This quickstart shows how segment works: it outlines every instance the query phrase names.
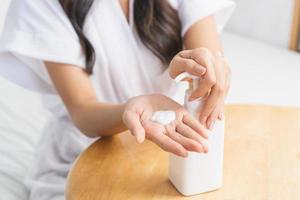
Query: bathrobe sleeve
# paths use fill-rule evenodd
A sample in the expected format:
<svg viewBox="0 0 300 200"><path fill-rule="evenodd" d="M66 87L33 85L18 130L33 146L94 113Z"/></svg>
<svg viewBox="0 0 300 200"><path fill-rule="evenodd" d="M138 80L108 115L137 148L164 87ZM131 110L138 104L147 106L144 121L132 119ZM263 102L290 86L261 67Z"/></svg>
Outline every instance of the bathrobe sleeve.
<svg viewBox="0 0 300 200"><path fill-rule="evenodd" d="M9 7L3 30L3 32L0 37L0 55L11 53L14 57L22 63L17 64L16 61L12 61L19 67L13 68L7 62L6 67L2 62L0 66L2 68L0 73L10 71L6 74L12 74L11 71L19 69L21 64L22 65L26 66L40 78L50 84L51 84L43 62L46 61L69 64L73 65L77 67L84 68L85 64L85 60L79 40L69 20L65 14L58 0L12 0ZM17 80L19 76L17 70L13 74L18 76L12 77ZM7 55L5 61L9 60Z"/></svg>
<svg viewBox="0 0 300 200"><path fill-rule="evenodd" d="M213 15L215 19L219 33L223 28L230 17L235 7L235 3L230 0L170 0L170 3L177 9L179 18L180 18L182 27L181 33L183 37L187 31L193 24L202 19L208 16Z"/></svg>

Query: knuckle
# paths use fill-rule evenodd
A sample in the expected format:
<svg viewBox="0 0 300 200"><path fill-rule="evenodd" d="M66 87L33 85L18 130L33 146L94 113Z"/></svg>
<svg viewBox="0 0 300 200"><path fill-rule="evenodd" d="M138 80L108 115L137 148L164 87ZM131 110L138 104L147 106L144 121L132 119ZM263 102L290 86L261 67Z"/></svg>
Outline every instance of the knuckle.
<svg viewBox="0 0 300 200"><path fill-rule="evenodd" d="M185 62L186 67L189 69L193 69L194 66L194 62L190 59L186 59Z"/></svg>
<svg viewBox="0 0 300 200"><path fill-rule="evenodd" d="M129 111L125 111L122 116L122 119L126 126L127 125L128 127L128 119L130 115L130 112Z"/></svg>
<svg viewBox="0 0 300 200"><path fill-rule="evenodd" d="M180 58L176 56L177 57L174 57L171 61L169 65L173 67L174 65L175 67L176 62L177 64Z"/></svg>
<svg viewBox="0 0 300 200"><path fill-rule="evenodd" d="M200 47L200 48L195 49L195 52L199 55L206 56L210 56L210 50L209 49L204 47Z"/></svg>
<svg viewBox="0 0 300 200"><path fill-rule="evenodd" d="M207 119L209 115L210 111L208 107L207 106L205 107L204 108L201 112L200 118L205 119Z"/></svg>
<svg viewBox="0 0 300 200"><path fill-rule="evenodd" d="M192 138L195 143L195 146L197 146L197 144L202 143L202 140L200 135L196 135Z"/></svg>
<svg viewBox="0 0 300 200"><path fill-rule="evenodd" d="M200 48L196 48L195 47L194 52L200 53L203 53L207 51L208 51L208 49L204 47L198 47Z"/></svg>
<svg viewBox="0 0 300 200"><path fill-rule="evenodd" d="M197 48L192 51L192 52L194 55L198 55L203 53L203 52L202 48Z"/></svg>
<svg viewBox="0 0 300 200"><path fill-rule="evenodd" d="M179 51L175 56L175 58L182 57L183 51Z"/></svg>
<svg viewBox="0 0 300 200"><path fill-rule="evenodd" d="M214 77L211 77L207 78L207 84L211 86L215 85L216 83L216 79Z"/></svg>
<svg viewBox="0 0 300 200"><path fill-rule="evenodd" d="M178 131L181 132L182 130L182 122L178 121L177 121L175 130L178 132Z"/></svg>
<svg viewBox="0 0 300 200"><path fill-rule="evenodd" d="M212 55L208 49L201 47L203 48L198 48L193 50L191 54L193 58L199 62L205 63L206 66L207 64L207 67L212 66Z"/></svg>
<svg viewBox="0 0 300 200"><path fill-rule="evenodd" d="M197 142L196 141L191 139L191 141L190 139L187 143L187 147L188 146L191 148L193 148L197 146Z"/></svg>
<svg viewBox="0 0 300 200"><path fill-rule="evenodd" d="M163 142L158 142L158 145L165 151L170 152L170 151L167 147Z"/></svg>
<svg viewBox="0 0 300 200"><path fill-rule="evenodd" d="M191 66L190 67L191 71L196 71L197 65L196 63L192 61Z"/></svg>
<svg viewBox="0 0 300 200"><path fill-rule="evenodd" d="M176 128L176 127L178 123L176 119L170 123L170 127L172 131L173 129L175 132Z"/></svg>
<svg viewBox="0 0 300 200"><path fill-rule="evenodd" d="M167 129L166 130L166 135L170 137L173 137L174 135L174 130L171 128Z"/></svg>
<svg viewBox="0 0 300 200"><path fill-rule="evenodd" d="M203 50L201 49L195 49L192 53L193 57L199 59L200 57L200 59L205 56L205 54Z"/></svg>
<svg viewBox="0 0 300 200"><path fill-rule="evenodd" d="M184 123L186 123L188 120L188 113L187 113L183 116L182 121Z"/></svg>
<svg viewBox="0 0 300 200"><path fill-rule="evenodd" d="M153 137L151 133L146 133L145 138L152 141L153 139Z"/></svg>
<svg viewBox="0 0 300 200"><path fill-rule="evenodd" d="M192 141L191 145L194 149L198 149L200 145L201 146L202 145L198 142L194 141Z"/></svg>
<svg viewBox="0 0 300 200"><path fill-rule="evenodd" d="M184 57L184 54L188 51L185 50L181 50L183 51L178 52L176 56L180 57Z"/></svg>

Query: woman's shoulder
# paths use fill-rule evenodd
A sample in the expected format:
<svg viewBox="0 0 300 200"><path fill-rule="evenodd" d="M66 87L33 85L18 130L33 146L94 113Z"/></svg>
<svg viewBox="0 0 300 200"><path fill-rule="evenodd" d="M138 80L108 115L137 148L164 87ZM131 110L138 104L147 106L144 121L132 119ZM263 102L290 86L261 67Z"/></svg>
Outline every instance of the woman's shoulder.
<svg viewBox="0 0 300 200"><path fill-rule="evenodd" d="M6 24L20 28L36 28L37 26L42 27L54 27L53 25L58 24L56 23L61 22L67 25L67 21L63 10L58 0L11 0L10 5L7 11L7 16L5 20L7 22Z"/></svg>

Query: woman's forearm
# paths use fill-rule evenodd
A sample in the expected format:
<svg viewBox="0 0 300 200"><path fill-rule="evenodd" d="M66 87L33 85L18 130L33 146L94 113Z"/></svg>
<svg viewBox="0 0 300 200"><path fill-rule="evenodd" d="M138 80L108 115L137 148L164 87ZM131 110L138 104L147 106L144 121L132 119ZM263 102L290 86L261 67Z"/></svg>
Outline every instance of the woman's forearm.
<svg viewBox="0 0 300 200"><path fill-rule="evenodd" d="M125 106L121 104L100 103L98 100L88 74L83 70L78 67L70 65L58 63L45 62L49 75L65 105L75 125L85 134L91 137L106 136L121 132L127 129L122 122L122 118Z"/></svg>
<svg viewBox="0 0 300 200"><path fill-rule="evenodd" d="M187 32L184 37L184 45L186 49L193 49L201 47L207 48L211 51L213 52L217 52L222 51L221 41L220 40L216 25L213 16L209 16L197 22L191 26Z"/></svg>
<svg viewBox="0 0 300 200"><path fill-rule="evenodd" d="M122 118L124 110L125 104L117 104L101 103L96 101L92 101L79 106L73 110L71 114L73 121L78 128L86 135L90 137L105 136L109 136L126 130L127 129L123 123Z"/></svg>

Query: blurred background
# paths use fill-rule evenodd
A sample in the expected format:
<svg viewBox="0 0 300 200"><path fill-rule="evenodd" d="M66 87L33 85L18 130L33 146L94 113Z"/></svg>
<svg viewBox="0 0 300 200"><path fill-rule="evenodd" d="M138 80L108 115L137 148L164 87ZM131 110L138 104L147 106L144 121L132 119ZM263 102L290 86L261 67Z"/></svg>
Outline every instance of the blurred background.
<svg viewBox="0 0 300 200"><path fill-rule="evenodd" d="M300 4L300 0L235 0L237 4L234 14L222 34L222 38L226 55L231 65L233 74L231 88L227 102L230 104L262 104L282 106L300 107L300 55L299 51ZM35 93L23 89L18 86L11 83L0 77L0 146L6 146L6 148L0 148L0 163L0 192L5 199L23 199L21 197L26 194L21 181L25 174L31 161L33 149L43 125L50 114L43 109L40 100L41 96ZM9 0L0 0L0 33L5 16L5 12L9 4ZM14 143L14 147L6 145ZM50 95L49 98L55 98Z"/></svg>

